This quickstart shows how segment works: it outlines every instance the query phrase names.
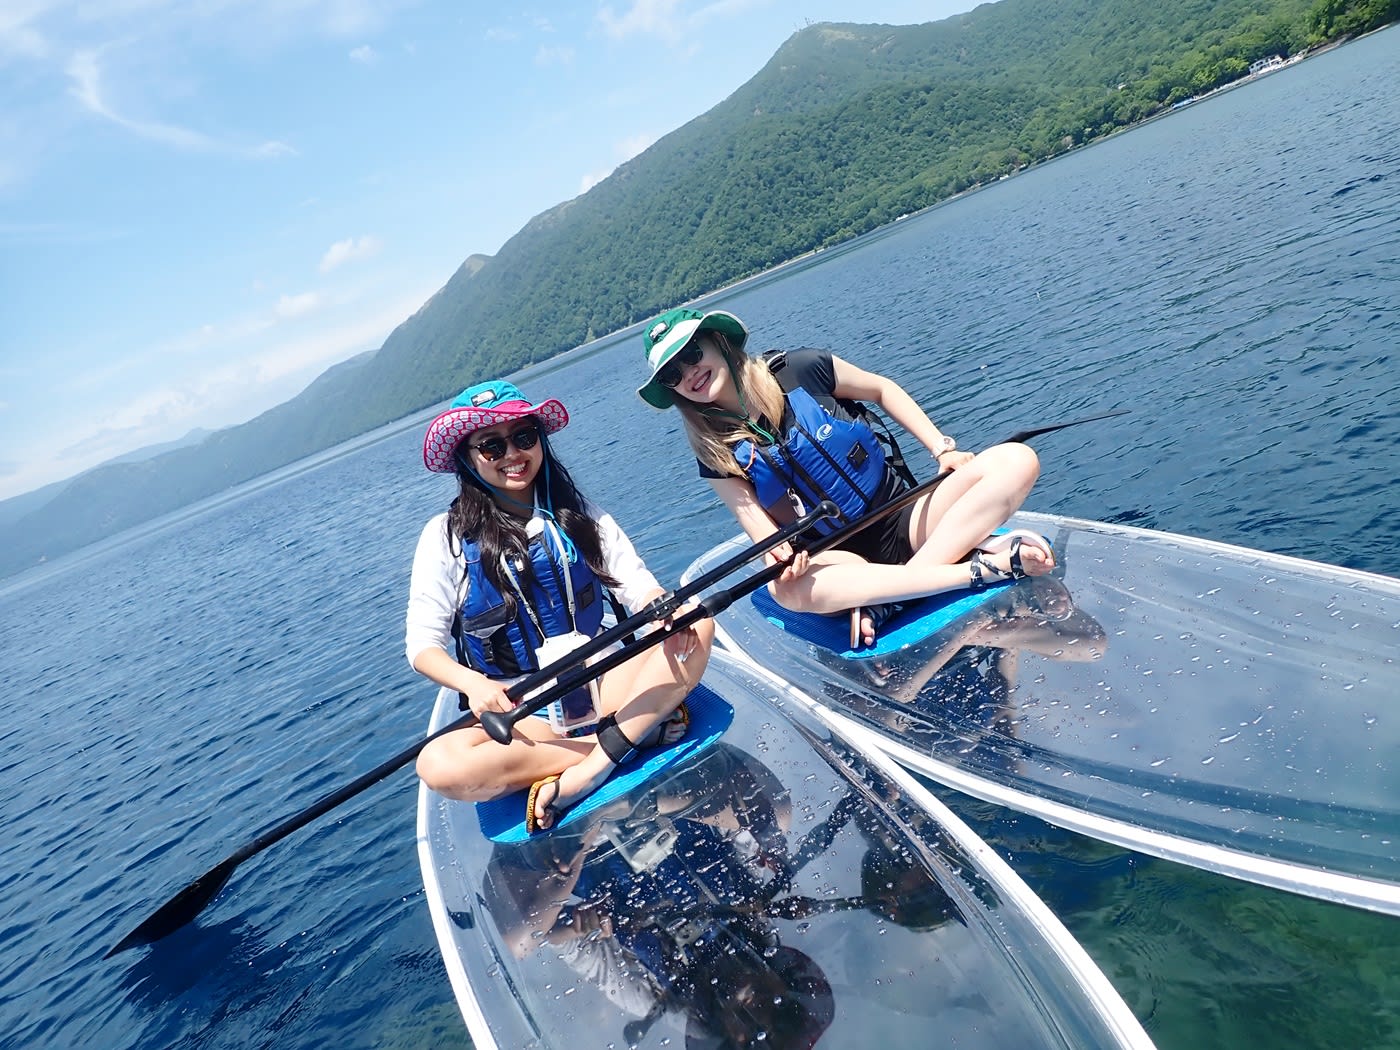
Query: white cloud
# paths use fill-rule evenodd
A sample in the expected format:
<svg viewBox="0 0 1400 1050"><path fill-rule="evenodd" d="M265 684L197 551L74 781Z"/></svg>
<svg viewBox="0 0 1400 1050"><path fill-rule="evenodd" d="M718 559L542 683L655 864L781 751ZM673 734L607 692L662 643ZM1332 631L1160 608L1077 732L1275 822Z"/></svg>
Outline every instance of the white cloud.
<svg viewBox="0 0 1400 1050"><path fill-rule="evenodd" d="M585 172L580 178L578 193L580 196L605 179L615 169L609 169L605 171Z"/></svg>
<svg viewBox="0 0 1400 1050"><path fill-rule="evenodd" d="M159 122L138 120L119 113L108 102L103 92L100 50L81 50L72 55L65 70L72 82L70 92L86 109L140 137L185 150L231 154L253 157L276 157L295 153L294 149L283 143L272 141L249 147L218 140L201 132Z"/></svg>
<svg viewBox="0 0 1400 1050"><path fill-rule="evenodd" d="M619 155L619 163L629 160L643 152L656 141L656 136L645 133L639 133L620 141L617 145L617 151Z"/></svg>
<svg viewBox="0 0 1400 1050"><path fill-rule="evenodd" d="M323 306L323 300L321 294L314 292L308 292L295 295L282 295L274 308L274 312L279 319L290 319L300 317L313 312Z"/></svg>
<svg viewBox="0 0 1400 1050"><path fill-rule="evenodd" d="M18 468L7 472L0 463L0 500L65 477L132 450L181 437L195 427L215 428L240 423L294 396L327 367L380 344L397 325L421 307L434 289L420 286L343 318L339 324L315 324L271 342L265 332L252 339L244 339L262 325L207 326L179 341L218 348L194 369L165 369L171 380L160 387L112 398L102 413L66 418L54 424L62 429L36 429L5 453L15 455Z"/></svg>
<svg viewBox="0 0 1400 1050"><path fill-rule="evenodd" d="M31 23L38 10L23 10L19 4L8 3L0 7L0 63L8 57L33 60L47 57L49 46L45 38Z"/></svg>
<svg viewBox="0 0 1400 1050"><path fill-rule="evenodd" d="M631 7L618 15L611 6L605 5L598 10L596 17L607 35L618 40L640 34L654 35L669 39L677 38L680 30L678 10L680 0L635 0Z"/></svg>
<svg viewBox="0 0 1400 1050"><path fill-rule="evenodd" d="M366 45L362 45L353 49L349 53L349 57L355 62L366 65L375 65L379 60L379 56L373 47Z"/></svg>
<svg viewBox="0 0 1400 1050"><path fill-rule="evenodd" d="M737 17L753 7L763 5L768 0L718 0L688 12L682 0L635 0L630 6L619 13L606 4L597 11L596 19L607 36L620 40L639 35L655 36L667 41L675 42L683 39L687 33L712 20Z"/></svg>
<svg viewBox="0 0 1400 1050"><path fill-rule="evenodd" d="M346 263L370 258L379 252L383 244L374 236L363 236L356 238L352 237L334 243L324 254L319 264L319 272L326 273Z"/></svg>

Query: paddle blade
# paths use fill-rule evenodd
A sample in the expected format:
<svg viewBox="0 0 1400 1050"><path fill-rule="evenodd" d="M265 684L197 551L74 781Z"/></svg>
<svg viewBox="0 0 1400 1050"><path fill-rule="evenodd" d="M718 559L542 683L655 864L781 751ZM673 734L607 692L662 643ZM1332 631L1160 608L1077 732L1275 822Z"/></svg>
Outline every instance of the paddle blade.
<svg viewBox="0 0 1400 1050"><path fill-rule="evenodd" d="M225 885L237 866L238 860L230 857L214 867L179 892L108 951L103 958L109 958L132 947L151 943L164 937L187 924L207 906Z"/></svg>

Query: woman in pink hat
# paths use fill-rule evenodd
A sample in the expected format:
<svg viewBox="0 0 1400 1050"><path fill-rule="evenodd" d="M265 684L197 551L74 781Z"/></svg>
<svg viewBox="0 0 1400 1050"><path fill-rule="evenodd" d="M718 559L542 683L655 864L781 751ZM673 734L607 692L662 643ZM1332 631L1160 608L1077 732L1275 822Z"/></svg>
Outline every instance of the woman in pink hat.
<svg viewBox="0 0 1400 1050"><path fill-rule="evenodd" d="M613 518L585 501L546 440L569 422L566 409L554 398L534 405L510 383L498 380L469 387L429 425L422 448L427 469L458 476L458 492L448 511L428 521L415 552L406 624L406 654L416 671L460 695L464 710L506 712L513 706L507 687L600 632L610 593L633 613L664 593ZM418 758L418 774L430 788L448 797L481 802L530 786L526 823L531 831L552 826L563 809L591 792L637 747L676 740L685 730L684 696L701 680L713 637L713 621L704 620L602 675L596 682L515 725L516 741L500 746L475 725L430 741Z"/></svg>

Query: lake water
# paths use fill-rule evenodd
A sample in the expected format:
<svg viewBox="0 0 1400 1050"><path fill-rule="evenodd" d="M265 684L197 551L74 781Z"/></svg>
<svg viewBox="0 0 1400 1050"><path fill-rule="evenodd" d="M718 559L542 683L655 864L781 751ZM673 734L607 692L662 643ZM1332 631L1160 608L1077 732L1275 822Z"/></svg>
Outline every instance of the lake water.
<svg viewBox="0 0 1400 1050"><path fill-rule="evenodd" d="M421 734L432 694L401 657L401 621L412 548L422 522L450 499L450 482L420 468L421 418L170 523L111 541L0 589L7 719L0 731L0 768L9 786L0 807L0 1045L7 1047L462 1047L468 1042L436 950L414 852L412 774L402 773L244 865L199 922L155 946L104 960L103 952L168 896L269 825L394 754ZM1400 574L1400 367L1400 30L1389 29L732 290L715 299L750 323L755 346L827 345L858 364L892 373L968 448L1020 429L1122 406L1133 414L1039 439L1045 472L1027 508L1195 534L1384 573ZM1400 1047L1400 929L1395 920L1266 891L1099 844L981 804L960 806L1077 934L1162 1046ZM631 391L642 375L640 338L628 332L520 377L527 394L565 398L575 416L556 444L587 492L616 513L660 575L673 580L692 557L736 530L694 474L672 417L647 411Z"/></svg>

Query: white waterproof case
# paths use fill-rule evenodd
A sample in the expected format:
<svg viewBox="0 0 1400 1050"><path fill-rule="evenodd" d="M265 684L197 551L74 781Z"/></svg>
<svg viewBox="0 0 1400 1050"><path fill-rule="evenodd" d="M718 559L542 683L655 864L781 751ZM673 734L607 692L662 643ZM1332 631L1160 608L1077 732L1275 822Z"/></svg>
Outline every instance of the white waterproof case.
<svg viewBox="0 0 1400 1050"><path fill-rule="evenodd" d="M551 702L544 710L552 730L562 736L576 728L589 725L597 721L597 681L594 679ZM539 667L543 668L566 656L592 639L577 630L564 634L545 638L535 651ZM532 696L553 685L558 679L552 679L544 686L532 692Z"/></svg>

